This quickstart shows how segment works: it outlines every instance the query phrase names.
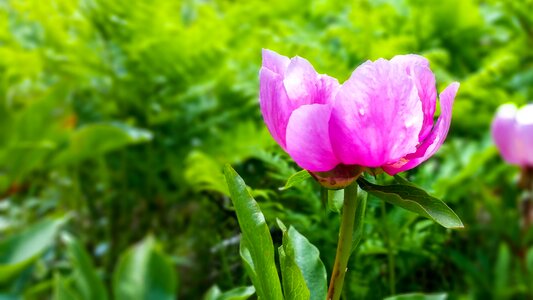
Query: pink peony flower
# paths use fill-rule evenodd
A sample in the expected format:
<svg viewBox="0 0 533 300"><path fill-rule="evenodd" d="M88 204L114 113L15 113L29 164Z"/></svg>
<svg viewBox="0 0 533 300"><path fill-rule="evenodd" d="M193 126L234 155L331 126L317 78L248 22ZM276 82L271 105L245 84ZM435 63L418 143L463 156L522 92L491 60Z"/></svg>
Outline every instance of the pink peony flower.
<svg viewBox="0 0 533 300"><path fill-rule="evenodd" d="M491 129L493 139L501 154L504 160L511 164L518 165L524 167L533 167L533 104L527 105L520 109L513 104L505 104L500 106L492 123Z"/></svg>
<svg viewBox="0 0 533 300"><path fill-rule="evenodd" d="M358 67L347 81L341 85L335 78L317 73L308 61L299 57L289 58L265 49L260 74L260 106L266 124L273 137L301 168L314 172L327 172L352 166L367 168L381 168L390 175L413 168L429 158L439 149L447 135L450 126L452 105L460 83L454 82L440 94L441 114L435 125L433 120L437 101L435 78L426 59L417 55L400 55L388 60L367 61Z"/></svg>

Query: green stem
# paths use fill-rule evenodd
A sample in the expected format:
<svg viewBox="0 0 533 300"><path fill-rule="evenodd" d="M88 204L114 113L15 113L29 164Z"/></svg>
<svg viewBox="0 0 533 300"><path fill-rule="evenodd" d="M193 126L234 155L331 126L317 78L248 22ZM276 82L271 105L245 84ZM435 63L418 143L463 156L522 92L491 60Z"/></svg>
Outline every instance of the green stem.
<svg viewBox="0 0 533 300"><path fill-rule="evenodd" d="M395 256L388 229L388 226L386 210L386 204L382 201L381 207L382 211L382 222L384 237L386 243L387 249L388 266L389 272L389 287L391 296L396 294L395 284L396 282L395 269Z"/></svg>
<svg viewBox="0 0 533 300"><path fill-rule="evenodd" d="M334 266L329 286L327 298L329 300L339 300L342 292L344 280L346 274L348 261L351 254L353 239L353 233L355 221L356 211L358 204L358 199L357 195L358 189L357 183L354 182L344 189L344 203L336 255ZM358 220L359 223L362 220Z"/></svg>

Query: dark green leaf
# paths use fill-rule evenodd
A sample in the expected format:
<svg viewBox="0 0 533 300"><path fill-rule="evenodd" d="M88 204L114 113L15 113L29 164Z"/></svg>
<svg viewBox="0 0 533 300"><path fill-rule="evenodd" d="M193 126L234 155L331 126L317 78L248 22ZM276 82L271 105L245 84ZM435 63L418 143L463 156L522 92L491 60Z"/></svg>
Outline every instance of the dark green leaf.
<svg viewBox="0 0 533 300"><path fill-rule="evenodd" d="M291 247L290 243L285 225L279 220L277 220L279 226L283 232L283 245L278 248L280 263L284 295L284 299L289 300L302 300L310 299L310 292L303 275L295 260L293 250L287 248ZM290 255L286 255L288 251Z"/></svg>
<svg viewBox="0 0 533 300"><path fill-rule="evenodd" d="M368 193L363 190L359 190L357 194L357 205L355 214L355 221L352 239L352 251L354 251L357 247L362 238L364 226L364 219L366 208L367 199Z"/></svg>
<svg viewBox="0 0 533 300"><path fill-rule="evenodd" d="M417 293L412 293L408 294L396 295L394 296L385 298L385 300L445 300L448 298L446 293L429 294Z"/></svg>
<svg viewBox="0 0 533 300"><path fill-rule="evenodd" d="M306 170L302 170L290 176L286 183L284 187L280 188L280 190L285 190L290 188L297 184L310 178L312 178L311 177L310 173Z"/></svg>
<svg viewBox="0 0 533 300"><path fill-rule="evenodd" d="M411 184L396 184L384 186L373 184L361 177L357 181L361 188L371 194L387 202L423 216L431 219L443 226L447 228L464 228L463 224L459 218L445 203L438 199L429 195L423 190Z"/></svg>
<svg viewBox="0 0 533 300"><path fill-rule="evenodd" d="M312 299L321 300L326 298L327 290L327 277L325 268L321 260L318 249L313 245L292 226L287 230L285 226L278 219L278 223L283 232L283 245L279 248L285 296L285 299Z"/></svg>
<svg viewBox="0 0 533 300"><path fill-rule="evenodd" d="M152 300L150 299L172 300L176 299L176 277L175 270L171 262L156 246L154 239L151 237L147 237L139 244L128 250L121 256L113 278L114 295L116 300Z"/></svg>
<svg viewBox="0 0 533 300"><path fill-rule="evenodd" d="M227 164L224 171L226 179L242 233L240 252L247 271L253 283L259 297L263 299L283 299L280 283L274 259L274 248L269 228L266 223L265 219L257 203L250 194L242 178Z"/></svg>

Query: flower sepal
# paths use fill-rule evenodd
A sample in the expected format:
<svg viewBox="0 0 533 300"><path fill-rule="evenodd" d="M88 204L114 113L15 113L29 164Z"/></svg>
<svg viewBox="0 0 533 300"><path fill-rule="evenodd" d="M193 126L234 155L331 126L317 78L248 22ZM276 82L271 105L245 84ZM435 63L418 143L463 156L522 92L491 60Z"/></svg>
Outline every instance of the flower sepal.
<svg viewBox="0 0 533 300"><path fill-rule="evenodd" d="M352 183L365 171L367 171L367 168L362 166L356 165L349 165L339 164L333 169L329 171L325 172L314 172L308 171L311 175L319 184L328 189L336 190L345 188Z"/></svg>

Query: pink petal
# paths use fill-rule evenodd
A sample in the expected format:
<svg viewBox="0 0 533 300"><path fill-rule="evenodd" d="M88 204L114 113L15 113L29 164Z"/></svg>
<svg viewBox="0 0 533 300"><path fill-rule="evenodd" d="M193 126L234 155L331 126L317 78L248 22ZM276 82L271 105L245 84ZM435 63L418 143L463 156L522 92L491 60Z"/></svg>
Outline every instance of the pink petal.
<svg viewBox="0 0 533 300"><path fill-rule="evenodd" d="M454 82L447 87L440 95L441 110L441 114L434 128L425 140L421 143L416 152L405 156L404 158L393 164L383 166L384 171L391 175L416 167L434 154L440 147L443 143L447 135L451 123L453 103L460 83Z"/></svg>
<svg viewBox="0 0 533 300"><path fill-rule="evenodd" d="M345 82L336 94L330 124L330 135L334 152L343 164L355 164L370 167L377 167L397 161L409 153L415 152L423 120L422 105L413 81L401 66L382 59L375 62L368 61L357 68L349 80Z"/></svg>
<svg viewBox="0 0 533 300"><path fill-rule="evenodd" d="M412 54L408 54L406 55L397 55L393 57L390 61L392 63L402 65L406 67L412 66L416 65L425 67L429 67L429 61L424 57L420 55Z"/></svg>
<svg viewBox="0 0 533 300"><path fill-rule="evenodd" d="M516 115L516 119L515 136L516 140L515 144L520 160L520 165L525 166L533 166L533 104L529 104L519 110Z"/></svg>
<svg viewBox="0 0 533 300"><path fill-rule="evenodd" d="M435 112L437 96L435 76L429 67L429 61L422 56L412 54L408 55L399 55L392 58L391 62L401 65L406 71L410 75L415 79L416 86L420 100L422 101L422 109L424 113L424 121L419 136L419 140L424 140L430 132L433 126L433 117Z"/></svg>
<svg viewBox="0 0 533 300"><path fill-rule="evenodd" d="M290 62L290 59L273 51L266 49L262 49L262 67L268 69L273 72L283 76Z"/></svg>
<svg viewBox="0 0 533 300"><path fill-rule="evenodd" d="M516 122L515 118L518 110L514 104L505 104L499 107L495 117L491 125L491 131L493 139L504 160L511 164L515 164L519 165L521 162L521 156L517 151L515 125L516 127Z"/></svg>
<svg viewBox="0 0 533 300"><path fill-rule="evenodd" d="M269 50L263 48L263 66L260 72L260 104L263 117L268 128L273 137L284 150L286 150L286 130L290 115L296 109L303 105L318 103L322 104L331 102L332 97L338 89L339 85L337 80L326 75L321 75L316 72L311 64L306 60L299 57L295 57L290 60L286 57Z"/></svg>
<svg viewBox="0 0 533 300"><path fill-rule="evenodd" d="M286 149L286 141L285 139L287 123L292 112L292 106L285 91L281 75L275 73L267 68L261 68L260 73L260 107L266 125L272 136L283 149Z"/></svg>
<svg viewBox="0 0 533 300"><path fill-rule="evenodd" d="M292 58L284 76L284 84L285 88L294 108L298 107L301 105L319 103L324 104L330 101L331 99L330 95L337 89L339 85L337 80L326 75L319 75L308 61L300 57L297 56Z"/></svg>
<svg viewBox="0 0 533 300"><path fill-rule="evenodd" d="M287 129L287 151L297 164L304 169L315 172L322 172L329 171L335 167L339 162L333 153L331 146L329 135L328 124L331 112L331 105L312 104L310 105L304 105L295 110L290 117Z"/></svg>

